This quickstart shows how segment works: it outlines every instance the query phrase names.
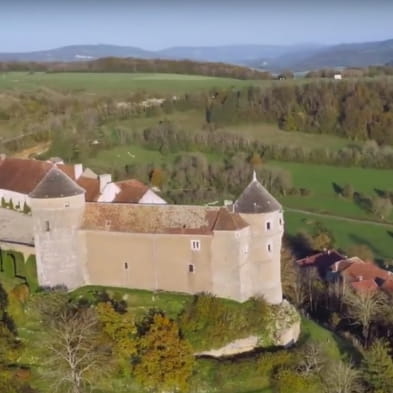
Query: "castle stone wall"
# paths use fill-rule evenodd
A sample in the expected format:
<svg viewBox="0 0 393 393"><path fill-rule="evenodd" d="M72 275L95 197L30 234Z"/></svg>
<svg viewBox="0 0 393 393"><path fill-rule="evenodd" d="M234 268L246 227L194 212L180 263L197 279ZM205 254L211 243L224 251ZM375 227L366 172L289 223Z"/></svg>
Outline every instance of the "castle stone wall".
<svg viewBox="0 0 393 393"><path fill-rule="evenodd" d="M88 283L92 284L154 290L161 290L190 293L196 293L204 291L211 292L211 271L210 264L211 236L195 235L153 234L123 233L117 232L84 230L83 234L87 255ZM200 241L200 251L192 251L192 241ZM189 270L192 264L192 272Z"/></svg>
<svg viewBox="0 0 393 393"><path fill-rule="evenodd" d="M282 212L278 212L254 214L241 214L242 218L250 225L250 245L248 261L246 266L247 276L251 277L251 282L245 296L263 296L269 303L278 304L282 302L281 271L281 246L284 227Z"/></svg>
<svg viewBox="0 0 393 393"><path fill-rule="evenodd" d="M215 231L212 243L212 277L213 283L212 292L216 295L240 301L245 300L245 295L242 293L242 286L249 286L248 278L243 270L243 266L246 260L249 246L249 228L245 228L237 231ZM241 282L241 276L244 279L244 283ZM247 289L243 291L247 292Z"/></svg>
<svg viewBox="0 0 393 393"><path fill-rule="evenodd" d="M83 246L80 242L79 229L82 221L85 202L83 193L72 197L58 198L37 199L31 198L30 203L32 210L34 240L36 249L37 269L39 282L41 286L49 286L64 285L69 289L73 289L85 284L85 279L84 264L82 248Z"/></svg>

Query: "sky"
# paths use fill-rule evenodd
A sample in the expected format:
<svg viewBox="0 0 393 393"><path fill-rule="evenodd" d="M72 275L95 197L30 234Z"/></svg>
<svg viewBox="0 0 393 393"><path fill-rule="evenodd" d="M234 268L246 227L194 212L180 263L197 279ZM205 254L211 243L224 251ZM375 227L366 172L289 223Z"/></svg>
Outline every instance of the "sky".
<svg viewBox="0 0 393 393"><path fill-rule="evenodd" d="M75 44L96 44L100 43L133 46L151 50L156 50L174 46L206 46L244 44L260 44L287 45L305 43L332 44L347 42L358 42L382 40L393 38L393 0L332 0L328 1L312 0L138 0L0 0L0 52L12 52L40 50Z"/></svg>

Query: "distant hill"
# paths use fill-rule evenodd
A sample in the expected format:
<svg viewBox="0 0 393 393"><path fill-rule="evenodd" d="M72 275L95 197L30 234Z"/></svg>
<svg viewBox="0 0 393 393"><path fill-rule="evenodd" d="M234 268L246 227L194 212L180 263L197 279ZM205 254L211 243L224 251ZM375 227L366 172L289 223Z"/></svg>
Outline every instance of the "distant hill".
<svg viewBox="0 0 393 393"><path fill-rule="evenodd" d="M301 71L312 70L329 67L362 67L372 65L382 65L393 61L393 39L384 41L326 46L314 44L290 45L286 46L272 45L240 45L188 47L173 47L156 51L145 50L137 47L110 45L74 45L49 50L21 53L0 53L0 61L68 62L92 60L108 57L150 59L183 60L189 60L206 62L221 62L248 66L248 67L264 69L268 71L279 71L285 69L290 69L294 71Z"/></svg>
<svg viewBox="0 0 393 393"><path fill-rule="evenodd" d="M76 45L63 47L49 50L19 53L0 53L0 61L8 61L63 62L87 60L92 60L107 57L112 57L149 59L158 58L164 59L205 61L214 62L220 62L247 65L245 64L253 59L265 58L271 59L297 52L305 47L305 45L282 46L268 45L237 45L202 47L173 47L156 51L150 51L135 47L110 45L101 45Z"/></svg>
<svg viewBox="0 0 393 393"><path fill-rule="evenodd" d="M309 70L327 67L363 67L373 65L383 65L393 60L393 39L385 41L362 43L336 45L323 49L317 51L301 59L290 59L285 66L297 71L305 70Z"/></svg>

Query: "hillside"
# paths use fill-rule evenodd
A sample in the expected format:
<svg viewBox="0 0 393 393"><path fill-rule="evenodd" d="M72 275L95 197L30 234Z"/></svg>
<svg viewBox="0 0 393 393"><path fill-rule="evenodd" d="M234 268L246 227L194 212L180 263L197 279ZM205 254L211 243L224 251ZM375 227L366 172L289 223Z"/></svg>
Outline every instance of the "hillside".
<svg viewBox="0 0 393 393"><path fill-rule="evenodd" d="M295 71L300 71L316 69L327 67L361 67L373 65L382 65L393 60L393 39L384 41L363 43L342 44L318 50L313 53L305 53L304 57L298 54L291 56L284 55L276 59L270 66L270 68L289 68Z"/></svg>
<svg viewBox="0 0 393 393"><path fill-rule="evenodd" d="M75 45L40 51L17 53L0 53L0 61L66 62L75 62L85 60L94 60L107 57L177 60L187 60L209 62L221 62L246 65L252 67L275 71L286 69L291 69L295 71L301 71L329 67L357 67L384 64L393 60L393 39L383 41L359 43L351 43L329 46L325 46L317 44L280 45L236 45L189 47L172 47L155 51L151 51L131 46L103 45Z"/></svg>
<svg viewBox="0 0 393 393"><path fill-rule="evenodd" d="M265 58L270 60L281 56L288 55L310 49L321 49L320 45L305 44L299 45L235 45L192 47L172 47L156 51L151 51L131 46L122 46L98 44L100 45L75 45L46 50L29 52L0 53L0 61L35 61L39 62L56 61L63 61L67 62L71 61L90 60L106 57L119 57L123 58L134 57L145 59L151 59L155 58L166 59L181 60L185 59L190 60L216 62L224 62L238 64L245 64L250 61L257 59Z"/></svg>

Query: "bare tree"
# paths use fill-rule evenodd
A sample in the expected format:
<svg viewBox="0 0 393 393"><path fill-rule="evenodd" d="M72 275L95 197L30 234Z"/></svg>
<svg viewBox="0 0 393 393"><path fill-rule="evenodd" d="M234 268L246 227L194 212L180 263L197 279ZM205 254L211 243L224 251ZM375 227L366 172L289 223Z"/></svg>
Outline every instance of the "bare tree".
<svg viewBox="0 0 393 393"><path fill-rule="evenodd" d="M309 375L313 373L320 374L325 365L326 361L326 357L320 344L313 342L308 343L302 348L299 363L297 368L300 373L305 375Z"/></svg>
<svg viewBox="0 0 393 393"><path fill-rule="evenodd" d="M342 361L338 361L332 363L326 370L322 377L325 393L361 393L363 390L363 385L362 387L360 372L354 368L350 363L348 364Z"/></svg>
<svg viewBox="0 0 393 393"><path fill-rule="evenodd" d="M375 291L364 291L357 293L350 290L347 290L344 295L344 300L347 310L347 316L353 320L355 324L362 326L362 332L365 347L368 346L371 324L378 319L384 306L383 298L379 292Z"/></svg>
<svg viewBox="0 0 393 393"><path fill-rule="evenodd" d="M43 378L48 380L50 392L82 393L89 392L100 376L104 375L103 371L108 368L110 352L103 342L99 323L92 308L75 308L67 302L66 296L53 295L45 304L41 304L40 313L45 334L45 338L41 343L41 354L43 358ZM46 301L45 296L42 300Z"/></svg>

